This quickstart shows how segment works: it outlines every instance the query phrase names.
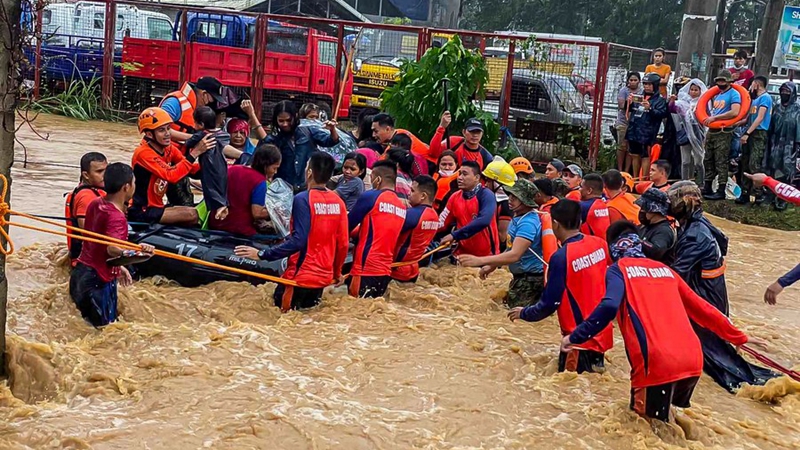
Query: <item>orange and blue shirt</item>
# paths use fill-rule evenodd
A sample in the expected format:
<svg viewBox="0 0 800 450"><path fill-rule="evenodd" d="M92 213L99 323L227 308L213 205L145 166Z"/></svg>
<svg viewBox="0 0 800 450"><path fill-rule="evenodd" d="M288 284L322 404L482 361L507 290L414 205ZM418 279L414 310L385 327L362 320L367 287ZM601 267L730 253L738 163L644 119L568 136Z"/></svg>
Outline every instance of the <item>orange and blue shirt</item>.
<svg viewBox="0 0 800 450"><path fill-rule="evenodd" d="M283 277L297 282L303 288L321 288L327 286L340 277L343 264L347 255L349 241L347 223L347 212L343 201L335 192L325 189L312 189L298 194L293 199L291 226L291 233L287 240L277 246L261 250L258 257L264 260L275 260L288 257L289 261Z"/></svg>
<svg viewBox="0 0 800 450"><path fill-rule="evenodd" d="M358 233L358 242L354 251L351 275L356 276L389 276L392 271L391 266L394 260L394 250L407 216L406 206L395 191L387 189L367 191L361 195L348 215L349 229L351 233L360 225Z"/></svg>
<svg viewBox="0 0 800 450"><path fill-rule="evenodd" d="M611 261L606 241L596 237L579 234L564 241L563 246L556 251L550 259L547 282L541 300L537 303L522 310L520 318L526 321L535 322L541 321L557 312L562 335L570 335L599 304L605 293L604 281L607 268ZM603 353L613 347L613 330L610 324L580 347L585 349Z"/></svg>
<svg viewBox="0 0 800 450"><path fill-rule="evenodd" d="M608 207L606 203L600 198L593 198L595 199L584 200L580 202L581 212L581 219L582 221L580 231L585 234L599 237L605 239L607 230L611 223Z"/></svg>
<svg viewBox="0 0 800 450"><path fill-rule="evenodd" d="M439 229L439 216L431 206L425 205L419 205L409 209L395 250L395 262L415 262L411 264L392 268L392 278L401 281L410 281L419 275L419 266L418 261L426 251Z"/></svg>
<svg viewBox="0 0 800 450"><path fill-rule="evenodd" d="M499 242L496 217L497 211L497 204L495 194L487 188L479 185L476 189L468 192L461 190L453 194L448 201L446 206L439 216L440 228L448 229L455 225L456 229L451 233L453 238L459 244L453 254L469 254L477 256L485 256L497 254L499 250Z"/></svg>

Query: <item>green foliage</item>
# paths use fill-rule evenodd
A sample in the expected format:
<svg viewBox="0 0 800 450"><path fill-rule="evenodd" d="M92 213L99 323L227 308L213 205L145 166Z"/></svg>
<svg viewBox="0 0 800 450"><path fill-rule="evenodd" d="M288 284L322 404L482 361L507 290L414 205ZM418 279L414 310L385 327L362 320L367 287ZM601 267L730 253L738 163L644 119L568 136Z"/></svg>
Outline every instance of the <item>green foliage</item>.
<svg viewBox="0 0 800 450"><path fill-rule="evenodd" d="M449 128L452 134L459 134L465 122L472 117L476 117L484 123L485 132L482 143L490 151L494 149L499 135L499 125L495 123L491 114L484 111L471 100L474 98L481 99L485 98L484 88L489 76L485 61L477 50L467 50L458 36L454 36L440 48L430 48L419 61L405 60L401 65L398 83L384 90L381 97L385 111L393 116L398 127L409 130L424 141L429 141L435 132L444 108L444 99L441 80L445 78L449 79L449 106L453 119Z"/></svg>
<svg viewBox="0 0 800 450"><path fill-rule="evenodd" d="M387 24L400 25L411 25L412 23L411 19L404 17L395 17L393 18L387 17L383 19L383 23Z"/></svg>
<svg viewBox="0 0 800 450"><path fill-rule="evenodd" d="M755 206L751 205L745 206L737 205L731 201L704 201L703 208L705 212L720 217L739 223L789 231L800 231L800 208L791 206L785 211L777 211L767 205Z"/></svg>
<svg viewBox="0 0 800 450"><path fill-rule="evenodd" d="M115 119L101 108L99 103L101 81L101 77L94 77L87 83L84 79L74 80L67 84L67 89L63 92L53 95L43 97L36 101L32 102L32 108L39 111L67 116L81 120L110 119Z"/></svg>

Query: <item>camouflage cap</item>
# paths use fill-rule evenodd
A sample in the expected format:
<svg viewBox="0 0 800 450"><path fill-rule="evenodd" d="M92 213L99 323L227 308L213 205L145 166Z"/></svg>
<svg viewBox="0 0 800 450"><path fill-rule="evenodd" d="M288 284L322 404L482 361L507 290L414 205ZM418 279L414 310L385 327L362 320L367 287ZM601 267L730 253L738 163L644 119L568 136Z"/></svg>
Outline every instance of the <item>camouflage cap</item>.
<svg viewBox="0 0 800 450"><path fill-rule="evenodd" d="M516 183L512 186L503 188L507 194L513 195L519 199L521 203L529 207L536 207L537 205L534 200L534 198L539 191L537 187L530 181L526 179L518 179Z"/></svg>
<svg viewBox="0 0 800 450"><path fill-rule="evenodd" d="M670 202L667 194L658 189L650 187L633 203L641 207L642 211L652 213L657 213L665 216L669 214L669 206Z"/></svg>

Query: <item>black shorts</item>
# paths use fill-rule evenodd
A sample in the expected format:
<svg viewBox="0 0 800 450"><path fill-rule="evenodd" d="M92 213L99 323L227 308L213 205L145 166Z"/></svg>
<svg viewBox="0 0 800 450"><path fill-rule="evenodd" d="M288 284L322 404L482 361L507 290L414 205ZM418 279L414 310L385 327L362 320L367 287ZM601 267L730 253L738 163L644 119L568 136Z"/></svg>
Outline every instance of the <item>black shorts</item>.
<svg viewBox="0 0 800 450"><path fill-rule="evenodd" d="M584 372L597 373L605 373L604 358L605 354L589 350L572 350L569 352L559 352L558 371L563 372L567 371L572 372L576 372L580 374Z"/></svg>
<svg viewBox="0 0 800 450"><path fill-rule="evenodd" d="M157 207L137 208L133 207L128 210L128 220L131 222L135 222L153 224L159 224L166 208L163 207Z"/></svg>
<svg viewBox="0 0 800 450"><path fill-rule="evenodd" d="M117 281L106 282L102 280L94 269L79 262L71 271L69 286L70 296L81 313L82 317L96 327L107 325L117 320Z"/></svg>
<svg viewBox="0 0 800 450"><path fill-rule="evenodd" d="M649 157L650 146L636 142L628 141L628 151L631 155L635 155L645 157Z"/></svg>
<svg viewBox="0 0 800 450"><path fill-rule="evenodd" d="M315 307L320 303L324 288L314 288L314 289L289 286L281 284L276 287L273 295L275 306L281 308L284 312L293 309L303 309Z"/></svg>
<svg viewBox="0 0 800 450"><path fill-rule="evenodd" d="M348 294L354 297L373 298L378 297L382 297L385 293L391 280L391 276L351 276L348 280L348 285L349 287Z"/></svg>
<svg viewBox="0 0 800 450"><path fill-rule="evenodd" d="M688 408L695 387L700 377L691 377L670 383L642 388L631 388L631 393L630 408L641 416L666 422L670 422L670 406L672 405L683 408Z"/></svg>

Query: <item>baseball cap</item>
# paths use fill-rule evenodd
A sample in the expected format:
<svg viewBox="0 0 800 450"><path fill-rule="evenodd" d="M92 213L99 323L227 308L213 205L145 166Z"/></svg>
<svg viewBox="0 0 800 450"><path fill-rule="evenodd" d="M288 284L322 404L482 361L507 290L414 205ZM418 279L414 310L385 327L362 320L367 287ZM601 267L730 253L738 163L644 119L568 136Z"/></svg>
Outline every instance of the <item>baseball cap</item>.
<svg viewBox="0 0 800 450"><path fill-rule="evenodd" d="M559 159L555 158L550 161L550 165L551 165L559 172L563 172L565 168L565 164Z"/></svg>
<svg viewBox="0 0 800 450"><path fill-rule="evenodd" d="M642 211L660 214L665 216L668 215L670 202L667 194L655 188L650 187L638 199L633 202L637 205L640 206Z"/></svg>
<svg viewBox="0 0 800 450"><path fill-rule="evenodd" d="M723 80L729 82L733 81L732 80L732 74L729 70L725 69L723 71L722 69L714 79L714 81Z"/></svg>
<svg viewBox="0 0 800 450"><path fill-rule="evenodd" d="M564 170L569 172L582 178L583 176L583 172L581 168L577 165L575 164L571 164L564 169Z"/></svg>
<svg viewBox="0 0 800 450"><path fill-rule="evenodd" d="M464 129L467 131L484 131L483 125L481 121L476 118L470 118L465 124Z"/></svg>
<svg viewBox="0 0 800 450"><path fill-rule="evenodd" d="M208 76L199 78L195 84L196 88L207 92L218 102L224 102L225 100L222 96L222 83L217 79L213 77Z"/></svg>

